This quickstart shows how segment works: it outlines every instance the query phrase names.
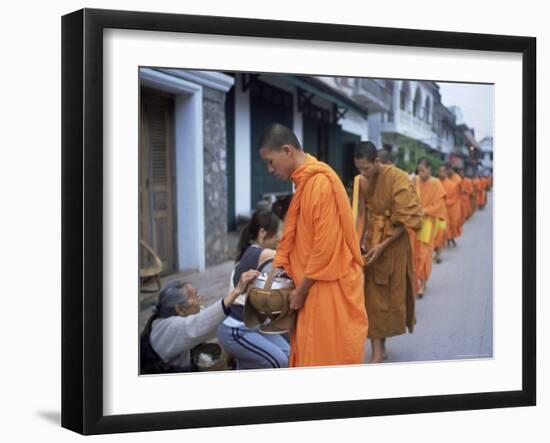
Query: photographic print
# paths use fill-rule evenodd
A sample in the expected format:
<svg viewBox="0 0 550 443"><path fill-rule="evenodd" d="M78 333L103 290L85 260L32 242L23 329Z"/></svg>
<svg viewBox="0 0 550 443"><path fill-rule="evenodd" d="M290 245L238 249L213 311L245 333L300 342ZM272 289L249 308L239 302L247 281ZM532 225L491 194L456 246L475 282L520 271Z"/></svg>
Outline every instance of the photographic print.
<svg viewBox="0 0 550 443"><path fill-rule="evenodd" d="M523 406L536 403L535 276L535 38L140 12L85 9L63 16L62 124L63 181L62 426L84 434L92 434ZM522 175L511 181L521 162Z"/></svg>
<svg viewBox="0 0 550 443"><path fill-rule="evenodd" d="M139 325L141 374L413 362L492 358L493 354L493 85L426 80L211 71L171 68L140 67L139 203L140 266Z"/></svg>

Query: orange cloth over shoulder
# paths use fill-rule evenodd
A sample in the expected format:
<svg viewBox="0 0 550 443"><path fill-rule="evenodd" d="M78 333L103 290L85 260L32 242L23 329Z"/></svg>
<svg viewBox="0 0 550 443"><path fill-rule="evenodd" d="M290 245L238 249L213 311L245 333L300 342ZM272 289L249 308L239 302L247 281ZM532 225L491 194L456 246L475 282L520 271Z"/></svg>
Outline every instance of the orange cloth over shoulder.
<svg viewBox="0 0 550 443"><path fill-rule="evenodd" d="M308 292L304 305L298 312L296 325L291 335L291 353L289 363L290 367L354 364L363 364L365 342L368 330L368 323L364 300L364 281L361 256L351 208L344 186L334 171L327 165L306 153L306 162L293 173L291 179L295 182L296 190L285 219L284 232L273 263L274 267L283 267L291 276L298 287L305 276L315 281Z"/></svg>
<svg viewBox="0 0 550 443"><path fill-rule="evenodd" d="M459 211L460 213L458 221L458 224L460 232L462 232L462 227L466 217L465 218L465 213L464 213L461 201L460 190L462 179L459 174L455 173L450 177L450 180L456 183L458 187L458 194L459 192L458 198L460 202L459 207Z"/></svg>
<svg viewBox="0 0 550 443"><path fill-rule="evenodd" d="M485 206L487 202L486 197L486 191L488 182L487 181L485 177L481 177L479 181L480 181L480 185L481 191L478 196L478 205L482 207L484 207Z"/></svg>
<svg viewBox="0 0 550 443"><path fill-rule="evenodd" d="M431 274L432 266L432 259L436 236L436 220L447 220L447 212L445 202L445 191L440 181L431 177L427 180L423 181L417 176L414 181L414 186L416 191L419 196L423 212L423 223L429 223L431 227L430 237L428 242L422 241L417 237L415 238L414 251L415 268L417 279L424 280L428 280Z"/></svg>
<svg viewBox="0 0 550 443"><path fill-rule="evenodd" d="M457 184L449 179L443 179L445 180L440 180L446 194L445 201L448 217L446 236L447 240L459 237L461 233L460 227L461 205L459 198L459 192Z"/></svg>
<svg viewBox="0 0 550 443"><path fill-rule="evenodd" d="M459 188L460 194L460 198L462 209L462 215L463 219L462 223L471 216L472 212L471 201L471 196L474 191L472 181L468 177L464 177L461 182Z"/></svg>

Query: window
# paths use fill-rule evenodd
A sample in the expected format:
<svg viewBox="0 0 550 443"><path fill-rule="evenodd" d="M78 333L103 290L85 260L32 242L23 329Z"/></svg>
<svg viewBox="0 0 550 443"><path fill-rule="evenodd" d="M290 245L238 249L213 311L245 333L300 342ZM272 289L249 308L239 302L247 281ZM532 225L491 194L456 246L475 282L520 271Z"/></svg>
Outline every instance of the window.
<svg viewBox="0 0 550 443"><path fill-rule="evenodd" d="M421 96L420 89L421 88L417 87L415 96L413 104L413 116L416 117L420 118L421 108Z"/></svg>
<svg viewBox="0 0 550 443"><path fill-rule="evenodd" d="M428 96L426 97L425 106L425 110L424 119L426 123L430 123L431 104L430 97Z"/></svg>
<svg viewBox="0 0 550 443"><path fill-rule="evenodd" d="M410 87L408 82L404 81L402 84L400 92L400 109L403 110L407 110L407 104L410 99Z"/></svg>

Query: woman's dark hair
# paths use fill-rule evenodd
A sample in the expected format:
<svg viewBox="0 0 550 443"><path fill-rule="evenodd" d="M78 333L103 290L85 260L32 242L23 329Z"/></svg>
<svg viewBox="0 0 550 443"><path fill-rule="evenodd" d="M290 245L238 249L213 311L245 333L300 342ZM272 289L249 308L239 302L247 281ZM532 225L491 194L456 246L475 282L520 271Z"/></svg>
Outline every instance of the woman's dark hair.
<svg viewBox="0 0 550 443"><path fill-rule="evenodd" d="M273 202L271 210L277 215L279 219L284 221L293 197L293 194L288 194L283 196L277 197L277 199Z"/></svg>
<svg viewBox="0 0 550 443"><path fill-rule="evenodd" d="M263 228L267 233L266 237L270 237L276 234L278 230L280 221L278 217L270 210L258 209L253 214L249 223L242 228L237 249L237 253L235 261L238 262L248 247L257 239L260 229Z"/></svg>

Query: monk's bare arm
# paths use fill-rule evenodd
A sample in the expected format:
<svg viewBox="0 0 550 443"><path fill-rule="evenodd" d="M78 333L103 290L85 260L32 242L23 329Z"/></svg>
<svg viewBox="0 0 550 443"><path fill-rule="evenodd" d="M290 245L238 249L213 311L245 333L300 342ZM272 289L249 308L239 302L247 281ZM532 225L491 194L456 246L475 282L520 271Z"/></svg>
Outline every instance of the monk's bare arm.
<svg viewBox="0 0 550 443"><path fill-rule="evenodd" d="M291 292L290 297L290 308L294 310L298 310L304 305L307 294L312 285L316 282L308 277L304 277L300 285L296 289Z"/></svg>
<svg viewBox="0 0 550 443"><path fill-rule="evenodd" d="M366 266L373 262L381 256L389 245L401 236L405 232L405 228L402 224L394 225L392 235L373 247L369 250L366 256Z"/></svg>
<svg viewBox="0 0 550 443"><path fill-rule="evenodd" d="M392 235L380 243L384 244L385 248L386 248L393 242L401 236L405 231L405 227L401 224L396 224L398 225L394 225Z"/></svg>
<svg viewBox="0 0 550 443"><path fill-rule="evenodd" d="M311 287L315 282L316 281L307 277L304 277L301 283L298 288L299 291L304 293L307 294L307 293Z"/></svg>

